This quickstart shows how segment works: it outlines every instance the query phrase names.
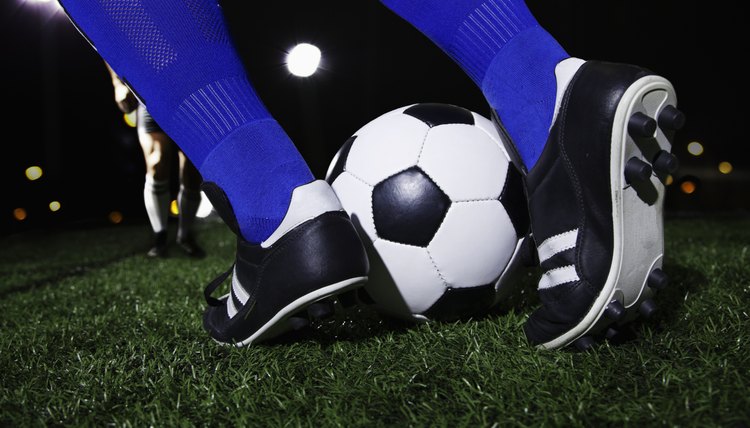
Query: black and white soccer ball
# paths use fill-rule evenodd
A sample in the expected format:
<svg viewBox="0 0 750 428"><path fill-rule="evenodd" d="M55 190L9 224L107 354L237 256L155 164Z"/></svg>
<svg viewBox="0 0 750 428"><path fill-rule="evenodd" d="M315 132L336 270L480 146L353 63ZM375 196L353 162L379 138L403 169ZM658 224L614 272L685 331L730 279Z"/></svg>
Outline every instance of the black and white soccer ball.
<svg viewBox="0 0 750 428"><path fill-rule="evenodd" d="M331 163L326 176L365 241L371 263L370 279L364 288L379 310L389 315L411 320L450 320L472 315L489 308L511 287L507 280L517 265L522 241L529 227L528 213L521 175L511 161L499 135L489 120L464 108L443 104L416 104L386 113L367 124L346 141Z"/></svg>

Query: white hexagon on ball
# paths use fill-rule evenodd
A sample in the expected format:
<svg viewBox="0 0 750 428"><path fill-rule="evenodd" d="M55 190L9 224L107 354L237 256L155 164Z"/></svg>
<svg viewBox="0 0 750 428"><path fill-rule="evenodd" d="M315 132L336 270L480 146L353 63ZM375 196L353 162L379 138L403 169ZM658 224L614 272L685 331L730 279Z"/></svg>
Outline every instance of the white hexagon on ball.
<svg viewBox="0 0 750 428"><path fill-rule="evenodd" d="M443 223L427 248L443 278L452 287L459 288L490 284L495 282L506 267L512 254L514 254L517 241L516 233L505 210L499 201L454 203L449 210Z"/></svg>
<svg viewBox="0 0 750 428"><path fill-rule="evenodd" d="M366 131L358 134L355 144L353 144L346 163L345 169L367 183L373 186L388 177L403 170L415 165L418 159L422 144L429 128L426 124L410 116L402 114L394 114L368 124Z"/></svg>
<svg viewBox="0 0 750 428"><path fill-rule="evenodd" d="M500 143L494 140L483 130L473 125L438 126L429 130L418 165L430 176L453 201L491 199L500 197L506 179L508 160L503 150L499 149Z"/></svg>

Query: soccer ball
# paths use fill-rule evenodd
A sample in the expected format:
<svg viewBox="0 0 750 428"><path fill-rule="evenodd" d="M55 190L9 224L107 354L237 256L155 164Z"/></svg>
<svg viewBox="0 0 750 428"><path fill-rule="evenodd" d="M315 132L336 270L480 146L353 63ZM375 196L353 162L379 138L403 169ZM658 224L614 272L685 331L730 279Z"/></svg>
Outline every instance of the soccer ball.
<svg viewBox="0 0 750 428"><path fill-rule="evenodd" d="M451 105L423 103L397 109L381 116L367 124L346 141L331 163L326 177L365 241L371 264L370 279L364 289L381 312L404 319L421 321L458 319L488 309L512 288L508 280L518 264L522 239L527 233L529 221L521 174L511 162L499 135L489 120L466 109Z"/></svg>

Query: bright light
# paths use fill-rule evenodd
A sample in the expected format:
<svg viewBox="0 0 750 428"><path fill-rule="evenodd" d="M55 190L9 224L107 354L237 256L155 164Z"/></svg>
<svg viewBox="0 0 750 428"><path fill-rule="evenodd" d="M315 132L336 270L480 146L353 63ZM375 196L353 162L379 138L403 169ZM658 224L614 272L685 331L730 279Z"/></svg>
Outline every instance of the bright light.
<svg viewBox="0 0 750 428"><path fill-rule="evenodd" d="M134 112L123 114L123 118L125 122L129 127L134 128L136 127L136 110L132 111Z"/></svg>
<svg viewBox="0 0 750 428"><path fill-rule="evenodd" d="M33 181L34 181L42 177L43 173L42 169L38 166L30 166L32 167L28 167L25 171L25 174L28 180Z"/></svg>
<svg viewBox="0 0 750 428"><path fill-rule="evenodd" d="M669 175L666 177L665 184L668 186L672 184L673 184L674 180L673 176L671 175Z"/></svg>
<svg viewBox="0 0 750 428"><path fill-rule="evenodd" d="M208 217L211 213L213 209L212 205L205 193L201 192L201 201L196 214L200 218L204 218Z"/></svg>
<svg viewBox="0 0 750 428"><path fill-rule="evenodd" d="M170 212L171 214L176 216L179 215L179 208L177 200L172 200L170 206Z"/></svg>
<svg viewBox="0 0 750 428"><path fill-rule="evenodd" d="M290 51L287 56L287 67L292 74L299 77L308 77L315 73L321 61L321 53L320 49L313 45L306 43L299 44Z"/></svg>
<svg viewBox="0 0 750 428"><path fill-rule="evenodd" d="M733 167L731 163L725 161L720 163L718 167L719 171L723 174L729 174L733 171Z"/></svg>
<svg viewBox="0 0 750 428"><path fill-rule="evenodd" d="M27 213L25 209L21 208L17 208L13 210L13 215L16 220L21 221L25 220L27 217Z"/></svg>
<svg viewBox="0 0 750 428"><path fill-rule="evenodd" d="M61 209L61 205L59 201L53 201L49 203L49 207L50 211L55 212L56 212Z"/></svg>
<svg viewBox="0 0 750 428"><path fill-rule="evenodd" d="M703 154L704 150L704 148L701 143L697 142L692 142L688 144L687 149L689 153L695 156L699 156Z"/></svg>
<svg viewBox="0 0 750 428"><path fill-rule="evenodd" d="M48 7L53 7L55 11L56 10L61 10L62 8L58 1L56 0L31 0L27 1L30 3L34 3Z"/></svg>
<svg viewBox="0 0 750 428"><path fill-rule="evenodd" d="M109 221L113 223L114 224L118 224L122 222L123 220L123 215L118 211L113 211L109 213L108 217Z"/></svg>
<svg viewBox="0 0 750 428"><path fill-rule="evenodd" d="M682 191L686 194L690 194L694 193L696 189L696 184L691 181L684 181L680 186Z"/></svg>

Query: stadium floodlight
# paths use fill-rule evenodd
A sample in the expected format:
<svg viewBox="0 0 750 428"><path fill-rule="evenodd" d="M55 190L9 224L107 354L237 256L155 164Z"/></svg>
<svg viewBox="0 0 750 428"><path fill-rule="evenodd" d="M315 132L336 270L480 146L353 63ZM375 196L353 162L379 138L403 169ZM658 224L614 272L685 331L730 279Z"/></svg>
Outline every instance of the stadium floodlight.
<svg viewBox="0 0 750 428"><path fill-rule="evenodd" d="M319 67L322 55L319 48L311 44L305 43L301 43L294 47L286 56L287 66L291 74L300 77L308 77L314 74Z"/></svg>

